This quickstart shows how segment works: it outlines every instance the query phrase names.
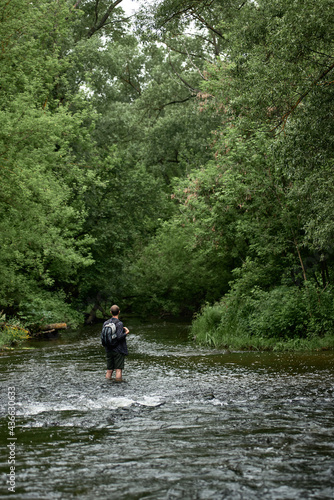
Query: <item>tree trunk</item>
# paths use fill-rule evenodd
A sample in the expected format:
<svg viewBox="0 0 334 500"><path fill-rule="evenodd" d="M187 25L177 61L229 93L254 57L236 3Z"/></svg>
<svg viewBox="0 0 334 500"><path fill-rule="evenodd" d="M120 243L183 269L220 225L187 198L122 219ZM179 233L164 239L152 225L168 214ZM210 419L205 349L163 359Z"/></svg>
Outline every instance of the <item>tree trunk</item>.
<svg viewBox="0 0 334 500"><path fill-rule="evenodd" d="M321 263L321 273L323 285L323 288L327 288L326 287L329 283L329 274L328 270L327 261L326 260L322 260Z"/></svg>
<svg viewBox="0 0 334 500"><path fill-rule="evenodd" d="M294 241L298 255L302 270L304 281L307 281L306 273L302 258L300 252L296 238L294 238Z"/></svg>
<svg viewBox="0 0 334 500"><path fill-rule="evenodd" d="M99 302L96 302L90 312L85 322L87 324L92 324L96 319L96 314L99 309L107 320L110 316L101 305Z"/></svg>

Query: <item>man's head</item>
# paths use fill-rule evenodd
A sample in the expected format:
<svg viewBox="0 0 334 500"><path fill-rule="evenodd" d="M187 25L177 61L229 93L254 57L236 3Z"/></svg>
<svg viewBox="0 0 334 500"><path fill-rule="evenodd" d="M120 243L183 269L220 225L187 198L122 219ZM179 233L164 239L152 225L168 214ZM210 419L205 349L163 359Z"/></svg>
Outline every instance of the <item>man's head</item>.
<svg viewBox="0 0 334 500"><path fill-rule="evenodd" d="M118 316L120 312L120 310L118 306L116 305L112 305L110 309L110 314L111 312L112 316Z"/></svg>

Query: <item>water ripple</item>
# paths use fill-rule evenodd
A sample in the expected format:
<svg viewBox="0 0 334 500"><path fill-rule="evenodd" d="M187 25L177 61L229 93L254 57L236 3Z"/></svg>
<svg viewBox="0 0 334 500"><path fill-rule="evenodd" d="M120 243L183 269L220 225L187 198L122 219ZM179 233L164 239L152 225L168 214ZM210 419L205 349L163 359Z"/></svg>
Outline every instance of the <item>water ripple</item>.
<svg viewBox="0 0 334 500"><path fill-rule="evenodd" d="M17 393L17 485L15 499L58 499L78 497L82 499L211 499L278 499L332 499L334 495L334 438L333 394L334 353L289 355L266 353L230 353L205 349L199 352L187 339L184 325L153 324L138 328L138 334L129 339L130 357L126 360L125 383L106 381L103 351L99 346L97 329L85 330L78 340L74 338L35 344L36 350L13 353L0 358L0 376L3 386L15 385ZM1 423L1 450L6 457L6 390L1 393L2 418ZM0 467L4 478L8 468L5 463ZM4 480L1 498L7 498Z"/></svg>

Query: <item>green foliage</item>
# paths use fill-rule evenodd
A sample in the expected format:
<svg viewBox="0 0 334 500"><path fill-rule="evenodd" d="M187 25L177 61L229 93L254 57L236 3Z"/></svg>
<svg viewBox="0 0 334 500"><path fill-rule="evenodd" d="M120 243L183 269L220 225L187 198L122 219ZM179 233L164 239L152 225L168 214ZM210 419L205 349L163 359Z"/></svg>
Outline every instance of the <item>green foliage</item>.
<svg viewBox="0 0 334 500"><path fill-rule="evenodd" d="M89 268L80 273L79 298L83 303L90 303L99 300L108 300L111 296L114 302L118 302L123 296L127 296L133 293L130 289L133 285L129 280L126 270L136 247L140 248L154 230L158 216L163 217L166 203L166 198L158 182L149 175L144 165L137 164L134 168L123 162L114 154L109 157L110 162L104 161L104 169L99 171L101 183L96 189L89 191L86 196L87 217L84 230L94 238L91 249L95 264Z"/></svg>
<svg viewBox="0 0 334 500"><path fill-rule="evenodd" d="M220 304L216 304L212 305L207 304L203 306L200 313L195 313L191 328L190 335L197 343L208 345L215 347L219 347L219 339L217 335L217 329L221 321L222 315L222 308Z"/></svg>
<svg viewBox="0 0 334 500"><path fill-rule="evenodd" d="M186 254L187 264L205 284L210 271L210 263L214 262L216 271L212 288L214 301L219 299L219 282L222 291L230 289L219 305L205 308L194 322L197 338L205 338L208 343L220 343L219 338L244 338L286 339L309 338L333 330L333 292L329 284L333 273L333 230L331 212L333 197L332 177L333 169L333 107L332 62L333 42L329 28L333 15L329 1L324 0L321 12L313 2L276 1L244 2L236 10L234 2L216 5L210 13L206 2L160 2L152 9L155 26L163 25L162 34L166 39L192 20L200 31L206 27L211 35L219 36L220 49L215 60L207 65L202 85L202 107L212 113L216 110L222 122L214 134L215 159L193 169L188 176L175 182L173 199L177 201L177 211L169 223L163 227L156 241L156 253L160 261L168 234L171 240L176 233L180 247L187 249L187 241L192 241L196 251ZM222 319L221 325L204 328L220 315ZM167 266L161 286L174 274ZM195 300L196 283L192 278L194 294L187 301ZM208 300L204 291L202 301Z"/></svg>
<svg viewBox="0 0 334 500"><path fill-rule="evenodd" d="M213 248L203 249L199 243L192 224L187 222L178 214L160 227L155 238L144 250L140 258L129 271L131 276L136 283L136 293L140 301L148 302L147 309L151 312L166 312L170 314L187 314L192 313L199 308L203 300L212 301L227 290L227 284L232 275L227 270L225 274Z"/></svg>
<svg viewBox="0 0 334 500"><path fill-rule="evenodd" d="M20 303L20 310L18 314L21 321L30 328L38 329L39 328L46 324L55 323L59 321L59 318L73 328L78 326L82 321L82 314L72 308L70 304L66 303L66 297L64 292L60 291L51 293L47 291L36 291Z"/></svg>
<svg viewBox="0 0 334 500"><path fill-rule="evenodd" d="M29 332L19 320L10 319L10 323L6 321L6 316L3 314L1 314L0 319L1 322L0 327L0 349L5 347L9 347L13 345L19 345L29 338Z"/></svg>
<svg viewBox="0 0 334 500"><path fill-rule="evenodd" d="M172 177L190 169L206 152L206 138L213 124L193 104L194 93L181 82L185 77L195 89L200 78L197 70L180 55L167 56L167 52L154 42L140 46L137 38L129 32L121 10L104 2L82 1L74 7L65 0L55 3L45 0L23 1L14 0L2 6L2 20L0 28L4 42L0 62L2 77L0 92L0 111L2 123L0 138L1 171L3 176L0 209L3 243L0 250L1 287L0 304L8 312L21 314L29 321L37 321L39 317L53 317L58 320L68 316L68 300L85 309L87 304L111 297L119 300L134 287L126 273L129 265L171 210L167 205L167 195Z"/></svg>
<svg viewBox="0 0 334 500"><path fill-rule="evenodd" d="M133 35L125 34L115 43L102 43L96 39L81 41L72 57L89 90L87 97L94 108L99 112L93 134L101 164L93 166L101 183L85 192L86 220L84 230L96 239L91 247L95 265L80 273L79 300L85 303L104 301L111 297L113 301L125 300L127 304L134 306L133 296L143 293L144 300L156 294L137 283L138 274L135 263L138 258L141 266L147 251L143 250L160 225L174 210L169 201L173 179L199 165L203 158L209 159L210 153L207 147L208 135L219 118L217 114L207 113L198 109L195 92L183 83L183 78L195 89L201 78L198 71L178 53L169 54L165 48L153 41L141 45ZM87 77L87 68L92 68L95 77ZM166 299L169 304L176 299ZM173 312L179 308L173 304ZM182 40L189 45L187 37ZM152 281L157 282L155 275ZM181 283L180 288L186 290Z"/></svg>
<svg viewBox="0 0 334 500"><path fill-rule="evenodd" d="M274 288L270 291L266 292L257 287L247 293L235 287L223 299L219 304L205 306L200 314L195 319L192 326L191 334L200 343L205 343L219 347L223 346L227 348L267 348L281 350L286 343L286 348L299 345L305 349L308 340L316 346L316 339L326 338L325 342L320 342L319 345L328 343L331 336L326 332L332 332L334 327L334 307L332 290L321 291L311 284L307 284L301 289L283 286ZM305 339L304 343L301 339Z"/></svg>
<svg viewBox="0 0 334 500"><path fill-rule="evenodd" d="M249 346L275 348L283 341L297 348L300 341L324 338L333 328L333 291L330 285L334 271L333 178L333 39L330 28L334 17L330 0L321 0L321 8L310 0L274 0L214 2L186 0L149 2L137 17L136 32L130 30L120 5L102 0L83 0L74 4L65 0L12 0L0 6L2 50L0 56L0 168L2 180L0 190L0 307L8 314L17 314L29 324L65 320L74 325L89 304L112 301L142 312L192 313L208 302L192 326L198 340L215 345Z"/></svg>
<svg viewBox="0 0 334 500"><path fill-rule="evenodd" d="M71 151L71 145L85 135L82 128L85 113L71 113L68 107L60 105L56 92L66 63L60 56L62 42L67 36L67 2L45 2L41 0L30 2L13 1L2 5L2 21L0 25L0 35L4 42L0 60L2 83L0 90L0 113L2 125L0 135L0 167L2 176L0 210L0 229L2 236L2 244L0 250L0 302L3 309L15 313L31 294L54 290L65 287L72 281L77 269L92 263L89 253L90 238L81 233L85 210L78 198L85 188L86 173Z"/></svg>

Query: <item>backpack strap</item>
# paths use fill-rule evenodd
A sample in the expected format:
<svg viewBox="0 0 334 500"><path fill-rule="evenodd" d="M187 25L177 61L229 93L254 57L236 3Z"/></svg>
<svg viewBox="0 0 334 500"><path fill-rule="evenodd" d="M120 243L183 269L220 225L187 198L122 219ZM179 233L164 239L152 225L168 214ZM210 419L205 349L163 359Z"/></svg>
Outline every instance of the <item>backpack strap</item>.
<svg viewBox="0 0 334 500"><path fill-rule="evenodd" d="M118 318L114 318L117 320L112 322L115 324L117 330L117 326L120 321ZM114 319L113 317L112 320Z"/></svg>

